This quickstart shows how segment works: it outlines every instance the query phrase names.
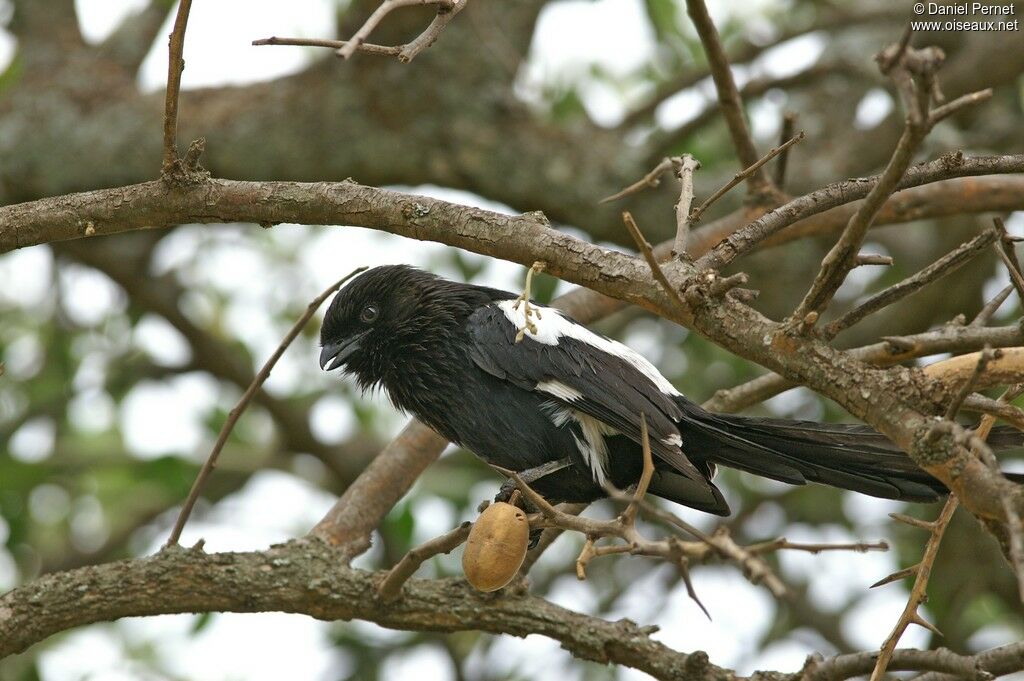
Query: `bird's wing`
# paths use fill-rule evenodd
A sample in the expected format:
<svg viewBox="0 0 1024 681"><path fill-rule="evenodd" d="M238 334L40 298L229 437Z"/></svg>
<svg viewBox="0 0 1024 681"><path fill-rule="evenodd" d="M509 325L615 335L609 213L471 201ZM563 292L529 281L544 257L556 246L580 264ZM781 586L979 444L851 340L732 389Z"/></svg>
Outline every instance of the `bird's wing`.
<svg viewBox="0 0 1024 681"><path fill-rule="evenodd" d="M636 442L641 444L640 415L645 414L652 453L688 477L702 481L707 480L683 453L681 436L677 424L682 414L675 400L681 395L648 361L625 345L594 333L553 309L531 304L531 308L541 314L530 316L534 331L527 327L524 315L525 306L506 299L477 310L467 321L472 361L482 370L525 389L539 392L570 409L579 411L602 422ZM521 340L516 343L516 336L522 328L528 328Z"/></svg>

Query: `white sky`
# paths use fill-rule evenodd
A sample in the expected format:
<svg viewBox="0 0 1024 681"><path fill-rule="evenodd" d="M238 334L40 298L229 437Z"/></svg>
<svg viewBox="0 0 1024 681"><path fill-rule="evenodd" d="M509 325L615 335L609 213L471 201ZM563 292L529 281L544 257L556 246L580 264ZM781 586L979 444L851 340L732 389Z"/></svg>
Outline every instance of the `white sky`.
<svg viewBox="0 0 1024 681"><path fill-rule="evenodd" d="M41 661L45 681L116 681L141 678L142 671L127 660L127 651L149 646L176 676L197 680L336 679L346 663L325 638L328 625L297 615L219 615L200 635L190 636L191 615L138 619L85 628L49 643ZM180 268L185 283L231 295L226 331L243 337L258 358L278 344L282 332L266 318L267 301L283 302L279 281L294 281L304 301L357 265L403 262L430 266L441 274L456 275L436 264L445 247L359 229L315 229L281 224L269 237L295 250L300 274L277 272L250 240L250 228L182 228L160 247L156 269ZM794 671L819 644L791 636L757 657L753 645L775 616L772 599L731 570L697 571L694 583L715 618L709 623L679 588L665 598L660 589L663 568L648 562L649 571L619 600L617 615L663 626L657 638L682 650L705 649L715 663L751 672L758 667ZM274 35L317 37L329 35L334 4L328 0L225 0L194 3L186 37L184 87L245 83L301 69L316 52L307 48L251 47L252 39ZM593 63L621 76L640 66L653 54L652 36L641 14L640 0L567 0L550 5L543 13L523 85L525 97L542 83L583 78ZM78 427L101 430L119 418L129 446L144 458L181 450L203 457L209 444L199 420L206 406L231 399L208 377L189 374L160 383L143 383L117 409L95 384L104 372L98 358L74 379L83 397L72 404ZM294 476L263 471L243 490L186 530L183 544L205 537L207 551L258 549L305 532L332 503L329 496ZM784 555L786 572L809 580L815 600L837 607L859 600L847 633L858 646L876 648L903 606L903 591L893 588L865 592L867 585L896 568L892 557L884 554ZM485 657L475 652L470 666L555 681L576 678L579 671L554 641L533 636L523 640L503 637ZM71 316L80 324L96 325L125 303L123 294L103 276L81 267L59 273ZM17 282L19 305L38 305L46 298L52 262L44 249L26 249L0 257L0 297ZM854 538L838 528L786 528L791 539L851 541L884 537L888 530L886 501L850 496L872 534ZM127 14L146 4L143 0L77 0L83 31L90 40L101 40ZM137 326L132 344L166 363L186 361L188 348L176 331L154 316ZM812 38L784 45L739 74L740 79L797 70L815 59L822 46ZM439 650L422 647L388 663L386 678L451 678L450 662ZM316 363L293 347L272 375L268 390L286 392L305 380L331 386L337 378L309 370ZM313 410L311 428L333 441L343 439L355 425L347 399L327 397ZM625 111L621 95L590 79L583 89L585 104L599 122L614 123ZM415 509L424 539L449 528L457 519L446 501L425 498ZM679 123L713 96L706 84L669 100L658 114L662 123ZM11 450L25 459L49 455L53 432L43 422L21 434ZM568 577L556 584L551 600L584 611L595 602L589 585ZM166 70L165 40L159 39L142 67L141 85L149 90L162 87ZM32 375L43 350L26 341L7 352L10 375ZM893 106L885 92L873 90L858 108L858 126L871 127ZM483 280L493 285L514 289L523 272L517 265L490 262ZM419 186L415 191L498 210L504 209L465 193ZM768 135L779 116L767 105L754 113L755 131ZM0 549L0 590L15 583L14 565ZM38 505L60 513L77 512L58 502L48 487ZM641 349L657 362L683 362L652 343ZM545 555L545 561L572 561L573 547L564 544ZM388 639L399 635L364 624L352 624L367 636ZM0 65L14 53L11 39L0 30ZM200 315L209 303L199 292L189 300L190 311ZM920 645L924 636L912 628L902 643ZM386 423L392 431L405 421L395 414ZM726 5L716 1L711 8L719 19ZM780 530L764 518L766 536ZM990 645L1008 636L994 631ZM694 513L692 522L706 524L708 520ZM629 336L641 346L644 332ZM7 529L0 517L0 544ZM632 671L625 678L648 678Z"/></svg>

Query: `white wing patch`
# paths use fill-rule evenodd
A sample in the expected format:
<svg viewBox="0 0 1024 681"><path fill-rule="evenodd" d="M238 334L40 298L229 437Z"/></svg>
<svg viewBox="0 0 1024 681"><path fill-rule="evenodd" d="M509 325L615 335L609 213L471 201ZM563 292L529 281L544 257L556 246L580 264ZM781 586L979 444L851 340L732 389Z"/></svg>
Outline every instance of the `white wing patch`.
<svg viewBox="0 0 1024 681"><path fill-rule="evenodd" d="M679 391L645 358L627 346L594 333L582 325L569 321L556 309L531 304L531 308L540 312L540 316L534 315L530 318L536 329L536 333L531 332L527 326L524 312L525 306L521 304L515 309L515 300L507 300L496 303L509 321L515 325L517 329L525 329L526 336L542 344L556 346L561 338L566 337L578 340L609 354L623 359L652 381L661 392L673 396L680 396Z"/></svg>
<svg viewBox="0 0 1024 681"><path fill-rule="evenodd" d="M581 400L584 396L580 392L571 387L556 380L547 380L537 383L536 390L549 394L564 401L569 402Z"/></svg>
<svg viewBox="0 0 1024 681"><path fill-rule="evenodd" d="M661 440L666 445L677 447L682 447L682 439L679 433L675 433Z"/></svg>
<svg viewBox="0 0 1024 681"><path fill-rule="evenodd" d="M591 471L592 477L600 486L605 487L607 482L608 451L605 436L618 435L618 431L597 419L577 410L566 407L554 401L543 402L542 408L549 416L556 427L561 427L571 420L577 422L583 435L582 439L573 433L573 438L579 450Z"/></svg>
<svg viewBox="0 0 1024 681"><path fill-rule="evenodd" d="M607 485L608 452L605 435L614 435L618 432L604 423L579 411L571 410L572 417L579 423L583 436L583 442L577 436L573 436L591 471L594 481L603 488Z"/></svg>

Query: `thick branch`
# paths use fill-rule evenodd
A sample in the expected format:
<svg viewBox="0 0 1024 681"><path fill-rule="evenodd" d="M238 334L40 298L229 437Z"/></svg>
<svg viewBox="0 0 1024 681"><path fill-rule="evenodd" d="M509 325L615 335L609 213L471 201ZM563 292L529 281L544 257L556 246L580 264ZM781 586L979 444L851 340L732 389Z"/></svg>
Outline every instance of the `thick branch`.
<svg viewBox="0 0 1024 681"><path fill-rule="evenodd" d="M191 612L254 612L279 611L306 614L322 620L361 619L396 629L434 631L476 630L520 636L538 634L552 637L579 658L634 667L662 680L684 677L690 656L673 650L650 638L644 630L628 620L609 622L567 610L536 597L514 594L496 598L483 598L461 580L411 580L405 584L403 599L387 607L378 598L376 584L382 575L344 567L337 553L321 542L308 540L279 546L265 552L206 554L198 550L172 548L147 558L103 565L41 578L0 597L0 658L17 652L60 631L85 624L124 617ZM732 673L709 664L699 679L732 678Z"/></svg>
<svg viewBox="0 0 1024 681"><path fill-rule="evenodd" d="M948 325L939 329L909 336L895 337L847 351L859 360L879 366L890 366L918 357L947 352L962 353L981 349L987 345L997 349L1024 344L1024 335L1019 325L986 328L982 327ZM722 412L736 412L768 399L798 385L777 374L770 372L733 388L720 390L702 405L705 409Z"/></svg>
<svg viewBox="0 0 1024 681"><path fill-rule="evenodd" d="M353 225L379 229L411 238L438 241L529 266L551 253L565 254L568 259L548 271L557 277L574 270L569 280L613 293L625 287L607 287L645 266L638 259L591 244L551 228L542 214L510 216L442 201L350 183L245 182L215 179L198 184L169 189L157 181L108 190L98 190L0 208L0 252L51 241L187 223L253 222L267 226L282 223ZM633 295L633 300L641 301L644 295Z"/></svg>
<svg viewBox="0 0 1024 681"><path fill-rule="evenodd" d="M627 620L610 622L564 609L543 599L512 591L484 598L461 580L411 580L405 584L402 599L389 606L380 602L376 588L383 575L344 567L336 552L322 542L307 540L280 545L264 552L206 554L199 550L172 547L150 557L84 568L41 578L0 596L0 660L60 632L82 625L124 617L197 612L259 612L276 611L305 614L325 621L361 619L394 629L446 632L472 630L521 636L538 634L552 638L577 658L632 667L659 679L687 679L691 681L732 681L740 678L733 671L712 665L704 653L680 653L649 637L652 631ZM1024 669L1023 644L1015 644L966 657L946 651L898 650L889 669L957 673L976 668L1000 675ZM872 670L872 653L858 653L816 662L804 672L774 675L780 681L808 679L846 679Z"/></svg>
<svg viewBox="0 0 1024 681"><path fill-rule="evenodd" d="M378 455L346 490L328 513L311 531L312 535L341 548L347 560L367 550L370 545L370 536L393 506L402 498L422 472L439 457L448 443L445 439L418 421L412 420L394 440Z"/></svg>

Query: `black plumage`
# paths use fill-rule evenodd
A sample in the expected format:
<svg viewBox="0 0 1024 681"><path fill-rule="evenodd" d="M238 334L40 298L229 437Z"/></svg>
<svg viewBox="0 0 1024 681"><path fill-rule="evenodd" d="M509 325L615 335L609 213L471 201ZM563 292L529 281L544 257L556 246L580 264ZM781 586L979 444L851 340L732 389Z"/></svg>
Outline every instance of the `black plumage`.
<svg viewBox="0 0 1024 681"><path fill-rule="evenodd" d="M321 332L321 366L328 370L344 367L363 389L381 385L396 406L414 415L448 439L467 448L491 464L530 475L533 469L554 470L533 481L531 485L552 502L593 500L605 496L607 483L623 489L636 482L641 472L640 413L648 423L656 470L649 491L670 500L714 514L727 515L730 509L712 479L719 464L793 484L818 482L879 497L931 502L947 492L942 483L922 470L883 436L868 427L712 414L682 396L652 365L626 346L594 333L554 309L533 305L532 330L514 294L491 288L448 281L408 266L385 266L368 270L336 295L326 314ZM1020 445L1019 432L997 428L989 438L995 447Z"/></svg>

